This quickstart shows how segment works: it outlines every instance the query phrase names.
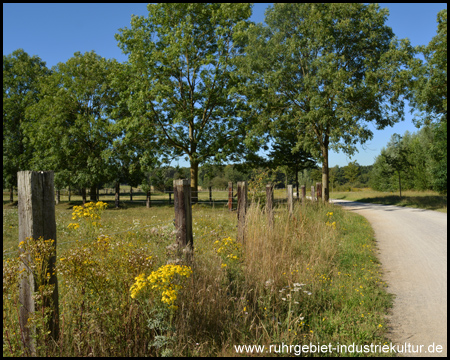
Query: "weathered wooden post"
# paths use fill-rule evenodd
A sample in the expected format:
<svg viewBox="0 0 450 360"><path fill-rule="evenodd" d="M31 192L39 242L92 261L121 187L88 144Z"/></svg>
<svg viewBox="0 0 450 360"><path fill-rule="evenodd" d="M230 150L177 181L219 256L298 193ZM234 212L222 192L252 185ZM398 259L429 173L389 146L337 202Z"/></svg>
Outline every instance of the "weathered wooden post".
<svg viewBox="0 0 450 360"><path fill-rule="evenodd" d="M41 237L45 240L54 240L55 254L49 260L47 264L47 272L51 274L47 284L53 285L53 293L48 297L44 298L44 304L51 307L51 313L47 328L42 331L49 331L54 340L58 340L59 330L58 284L55 271L56 255L56 227L54 193L54 171L19 171L18 176L18 197L19 243L33 241ZM29 324L28 320L35 309L33 297L35 289L35 280L30 266L34 261L28 253L23 259L21 266L21 272L19 288L19 301L21 305L19 311L19 323L22 330L24 343L31 355L35 355L35 346L34 339L35 329Z"/></svg>
<svg viewBox="0 0 450 360"><path fill-rule="evenodd" d="M60 202L60 190L61 189L57 188L56 193L56 204L58 205Z"/></svg>
<svg viewBox="0 0 450 360"><path fill-rule="evenodd" d="M291 217L293 216L293 185L287 185L287 204L290 218Z"/></svg>
<svg viewBox="0 0 450 360"><path fill-rule="evenodd" d="M95 202L96 200L96 192L97 194L96 186L94 185L90 187L90 201L91 201Z"/></svg>
<svg viewBox="0 0 450 360"><path fill-rule="evenodd" d="M233 191L233 184L234 183L230 182L228 184L228 207L229 211L232 211L232 207Z"/></svg>
<svg viewBox="0 0 450 360"><path fill-rule="evenodd" d="M245 220L248 200L247 202L247 196L248 188L247 181L237 183L237 198L238 203L237 206L238 228L238 242L243 244L245 241Z"/></svg>
<svg viewBox="0 0 450 360"><path fill-rule="evenodd" d="M84 186L81 191L83 205L85 205L86 201L86 189Z"/></svg>
<svg viewBox="0 0 450 360"><path fill-rule="evenodd" d="M173 183L174 199L175 217L176 237L179 251L187 250L187 259L189 260L193 250L192 214L191 201L191 192L190 181L186 179L182 179L180 180L174 180Z"/></svg>
<svg viewBox="0 0 450 360"><path fill-rule="evenodd" d="M322 183L318 182L320 183L316 183L316 198L319 203L322 198Z"/></svg>
<svg viewBox="0 0 450 360"><path fill-rule="evenodd" d="M115 187L115 208L119 208L120 194L120 184L117 180Z"/></svg>
<svg viewBox="0 0 450 360"><path fill-rule="evenodd" d="M304 185L301 186L302 198L302 206L304 206L306 201L306 186Z"/></svg>
<svg viewBox="0 0 450 360"><path fill-rule="evenodd" d="M268 227L273 230L273 188L272 184L268 184L267 186L266 184L266 210L268 223Z"/></svg>
<svg viewBox="0 0 450 360"><path fill-rule="evenodd" d="M211 205L212 203L212 186L209 186L209 201Z"/></svg>
<svg viewBox="0 0 450 360"><path fill-rule="evenodd" d="M147 191L146 202L146 207L149 208L151 207L151 190L149 190Z"/></svg>
<svg viewBox="0 0 450 360"><path fill-rule="evenodd" d="M314 185L312 185L311 188L311 199L313 203L315 200L315 192Z"/></svg>

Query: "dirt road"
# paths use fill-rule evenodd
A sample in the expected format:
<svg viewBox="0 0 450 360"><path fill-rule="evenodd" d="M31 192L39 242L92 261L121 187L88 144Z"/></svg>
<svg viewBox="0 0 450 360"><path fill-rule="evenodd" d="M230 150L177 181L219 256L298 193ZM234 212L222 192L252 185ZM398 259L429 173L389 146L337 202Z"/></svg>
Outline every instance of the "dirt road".
<svg viewBox="0 0 450 360"><path fill-rule="evenodd" d="M333 200L333 202L364 216L371 224L374 230L379 250L378 256L381 262L385 275L385 280L389 284L388 291L396 295L392 312L389 318L391 326L390 335L393 343L399 344L424 345L421 353L403 354L407 356L447 356L447 214L426 210L339 200ZM430 353L428 347L433 344L442 346L442 353Z"/></svg>

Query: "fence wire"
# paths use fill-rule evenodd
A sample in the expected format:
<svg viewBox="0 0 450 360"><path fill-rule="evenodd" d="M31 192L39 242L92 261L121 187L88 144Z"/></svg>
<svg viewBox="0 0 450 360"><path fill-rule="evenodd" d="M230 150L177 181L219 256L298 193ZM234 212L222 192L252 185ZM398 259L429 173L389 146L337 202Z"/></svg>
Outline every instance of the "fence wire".
<svg viewBox="0 0 450 360"><path fill-rule="evenodd" d="M160 222L152 224L146 225L143 227L135 229L131 229L115 232L111 234L102 234L105 235L112 236L118 234L133 231L137 231L148 228L148 227L165 226L173 222L175 220L171 220L166 222L160 223ZM213 203L218 202L224 203L225 206L228 201L228 198L224 199L217 199L197 201L197 203L205 204L209 204ZM287 203L287 198L283 197L275 197L274 200L275 204L282 204ZM83 239L79 239L61 242L58 242L58 246L59 245L76 242L81 242L92 239L85 238ZM3 251L3 259L10 255L14 254L16 251L11 248ZM121 200L122 203L128 202L137 203L146 203L146 200ZM170 200L152 200L152 202L166 202ZM222 192L229 193L229 190L217 190L216 192ZM197 192L209 193L209 190L199 191ZM173 191L165 191L165 193L173 194ZM261 195L266 193L263 190L262 192L256 192ZM302 198L294 197L295 200L299 200ZM232 196L237 197L237 193ZM173 204L173 198L172 200L170 204ZM195 199L199 197L191 197ZM233 203L237 202L234 199ZM205 236L198 238L201 239ZM4 252L8 250L12 251Z"/></svg>

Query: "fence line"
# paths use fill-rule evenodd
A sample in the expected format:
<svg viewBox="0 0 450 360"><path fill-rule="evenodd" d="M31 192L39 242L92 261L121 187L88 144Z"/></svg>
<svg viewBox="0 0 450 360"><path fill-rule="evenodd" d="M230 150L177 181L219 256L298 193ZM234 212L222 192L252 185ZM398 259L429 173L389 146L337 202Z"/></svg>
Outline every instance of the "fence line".
<svg viewBox="0 0 450 360"><path fill-rule="evenodd" d="M159 225L163 226L169 224L174 221L170 221L160 224L156 223L147 225L136 229L131 229L123 230L109 234L104 234L110 236L122 233L132 231L138 231L150 227L154 227ZM284 198L277 198L273 199L274 193L274 189L272 185L272 205L279 204L289 203L288 197ZM3 251L3 257L14 254L16 251L11 248ZM92 240L84 238L85 239L80 239L61 242L58 243L61 245L78 241L82 242L86 240ZM303 184L301 188L302 192L302 196L301 199L303 205L305 201L302 199L311 198L305 196L305 187ZM221 202L227 205L230 200L226 198L218 200L214 198L212 202ZM132 200L131 202L136 203L146 203L146 200ZM229 194L229 190L218 190L214 192L221 192ZM152 202L167 202L167 200L161 199L159 200L152 200ZM260 194L267 194L267 188L265 191L260 191L256 193ZM208 203L209 199L197 202L200 203ZM169 193L173 194L175 191L165 191L165 193ZM201 190L198 192L209 192L209 190ZM130 202L130 200L125 200L121 202ZM313 190L314 186L312 186L312 193L316 192ZM12 251L6 251L10 249ZM314 197L312 200L315 201ZM271 186L270 184L266 186ZM236 193L233 197L237 195ZM110 194L113 196L115 194Z"/></svg>

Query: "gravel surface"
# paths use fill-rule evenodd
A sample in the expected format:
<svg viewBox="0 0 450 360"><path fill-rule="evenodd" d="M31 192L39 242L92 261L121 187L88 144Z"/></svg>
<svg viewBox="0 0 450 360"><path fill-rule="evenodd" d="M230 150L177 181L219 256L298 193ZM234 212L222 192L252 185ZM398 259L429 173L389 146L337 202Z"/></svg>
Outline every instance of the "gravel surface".
<svg viewBox="0 0 450 360"><path fill-rule="evenodd" d="M426 210L376 204L363 203L341 200L331 200L336 204L340 205L365 217L373 227L379 250L378 257L382 264L389 292L395 294L394 306L389 316L390 326L390 331L389 335L393 343L403 345L423 345L421 353L402 354L406 356L447 356L447 214ZM428 348L432 344L442 346L442 353L430 353Z"/></svg>

